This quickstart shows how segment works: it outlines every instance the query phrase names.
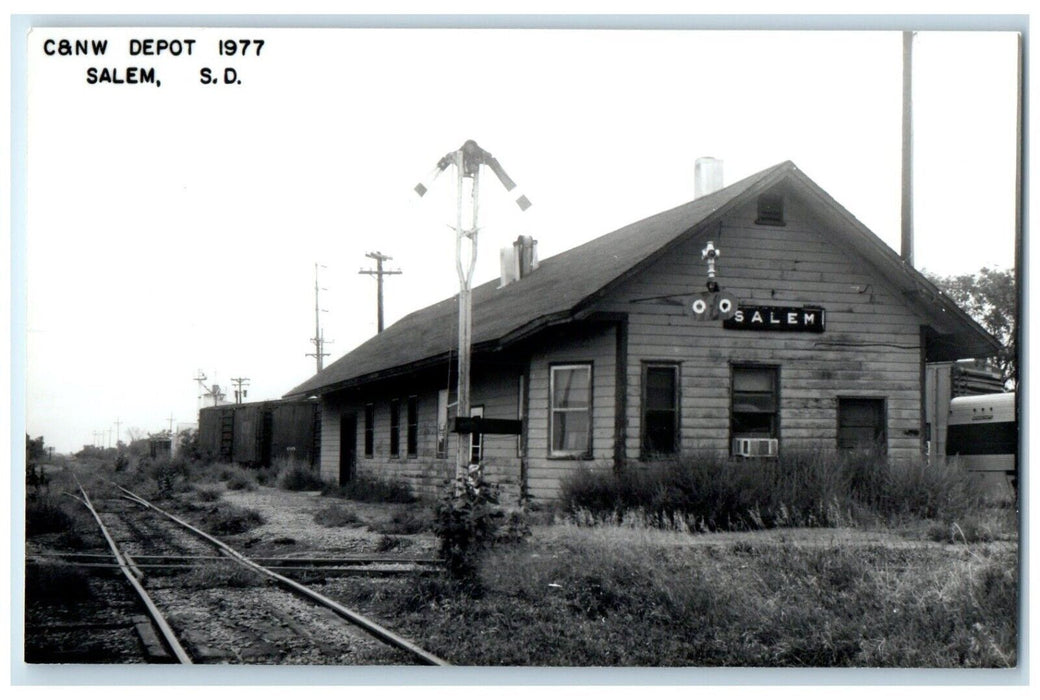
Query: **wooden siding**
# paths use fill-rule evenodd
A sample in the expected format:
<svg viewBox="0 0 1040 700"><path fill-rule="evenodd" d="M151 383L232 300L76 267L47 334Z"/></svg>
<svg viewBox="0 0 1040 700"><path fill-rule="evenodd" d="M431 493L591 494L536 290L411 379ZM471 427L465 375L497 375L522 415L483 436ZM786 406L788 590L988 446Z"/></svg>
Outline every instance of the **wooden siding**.
<svg viewBox="0 0 1040 700"><path fill-rule="evenodd" d="M409 483L417 495L432 497L440 494L445 483L455 475L457 435L449 434L446 456L437 456L438 428L438 392L445 387L442 373L440 387L432 380L417 379L405 385L368 387L362 392L333 394L323 399L322 422L321 472L324 479L337 483L339 476L340 435L339 418L345 412L356 412L358 419L356 453L357 474L397 479ZM483 406L484 417L515 419L517 414L520 367L482 367L478 365L472 369L471 406ZM483 462L487 477L501 486L504 502L517 502L520 498L520 464L516 436L484 435ZM400 455L390 455L390 399L401 400ZM417 396L417 455L407 455L407 398ZM364 455L364 405L372 402L374 410L373 453L369 458ZM448 414L455 415L453 405Z"/></svg>
<svg viewBox="0 0 1040 700"><path fill-rule="evenodd" d="M731 366L735 363L759 363L779 366L780 398L779 430L782 448L799 445L836 446L838 397L884 398L886 402L888 451L896 460L920 454L921 367L920 320L872 267L836 245L798 202L785 201L786 227L755 225L755 205L734 213L709 235L686 243L610 294L599 306L605 311L628 313L627 422L627 458L638 459L641 428L640 366L644 360L681 363L681 443L684 450L708 449L729 452ZM661 296L689 294L704 290L706 268L700 253L707 238L720 250L718 281L744 304L784 306L819 305L826 309L826 330L822 334L758 331L724 330L719 322L698 322Z"/></svg>
<svg viewBox="0 0 1040 700"><path fill-rule="evenodd" d="M618 457L638 461L642 428L641 368L646 361L677 363L680 377L680 441L683 451L708 450L729 453L732 365L748 363L779 367L779 435L782 447L837 447L838 399L849 397L884 399L888 454L898 461L918 456L921 450L922 320L870 264L835 242L836 238L795 199L785 201L785 227L755 225L755 203L731 214L711 231L668 252L640 274L607 293L590 311L616 320L576 322L541 334L504 365L497 356L474 359L472 406L482 406L487 418L516 418L520 376L526 372L527 396L525 428L526 458L517 457L517 437L485 436L484 461L488 477L504 485L508 499L521 492L521 468L525 469L527 495L537 500L558 497L560 480L580 466L608 470ZM450 435L446 457L437 457L437 391L445 385L443 372L437 377L416 377L392 386L385 382L323 399L321 462L324 476L335 481L339 472L339 415L347 409L358 414L357 472L407 479L419 494L434 495L454 471L456 435ZM676 297L703 291L706 269L700 252L709 238L720 250L718 281L744 304L775 306L821 306L827 311L824 333L725 330L720 322L698 322L684 313ZM553 458L550 453L550 367L570 363L589 363L592 368L592 454L589 459ZM406 456L406 400L410 394L418 396L418 456ZM389 456L389 400L402 400L401 457ZM375 406L374 455L364 457L364 403ZM622 403L616 393L619 372L624 381ZM625 440L615 455L617 430Z"/></svg>

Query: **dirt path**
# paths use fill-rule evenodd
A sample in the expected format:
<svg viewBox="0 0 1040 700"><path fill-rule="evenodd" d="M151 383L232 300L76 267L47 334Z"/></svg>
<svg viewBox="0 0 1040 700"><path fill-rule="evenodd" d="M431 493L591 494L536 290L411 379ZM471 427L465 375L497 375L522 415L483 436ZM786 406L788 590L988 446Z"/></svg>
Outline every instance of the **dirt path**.
<svg viewBox="0 0 1040 700"><path fill-rule="evenodd" d="M366 504L321 496L319 492L296 492L261 486L252 491L225 491L223 498L234 505L255 510L263 516L265 522L239 537L255 556L258 550L276 549L282 552L289 548L295 556L305 556L350 552L376 552L383 544L385 535L377 530L377 523L388 518L395 509L410 508L423 508L422 504L398 505ZM317 524L314 519L317 512L336 504L353 509L363 524L329 527ZM437 545L433 535L425 533L417 535L394 535L401 541L397 548L413 554L435 551Z"/></svg>

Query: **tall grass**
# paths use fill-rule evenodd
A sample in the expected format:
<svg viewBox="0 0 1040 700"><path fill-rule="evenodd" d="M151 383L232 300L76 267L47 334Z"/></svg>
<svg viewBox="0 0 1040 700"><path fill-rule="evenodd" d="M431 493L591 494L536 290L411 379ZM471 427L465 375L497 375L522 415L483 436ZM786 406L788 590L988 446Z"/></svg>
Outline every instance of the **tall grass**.
<svg viewBox="0 0 1040 700"><path fill-rule="evenodd" d="M366 474L358 474L345 484L337 486L328 483L324 484L323 495L337 496L361 502L376 503L413 503L417 500L409 484L398 479L388 478L382 478Z"/></svg>
<svg viewBox="0 0 1040 700"><path fill-rule="evenodd" d="M610 528L564 528L549 550L528 546L486 552L479 565L481 597L441 580L381 588L370 603L401 618L400 630L459 665L890 667L1009 667L1017 663L1017 606L1015 551L979 549L957 555L935 545L914 549L842 544L803 546L744 540L730 546L678 547L671 541L676 535L646 529L607 533ZM479 629L481 634L458 636L457 629Z"/></svg>
<svg viewBox="0 0 1040 700"><path fill-rule="evenodd" d="M299 462L288 462L282 469L277 479L277 486L282 489L293 491L321 491L327 486L316 469L307 464Z"/></svg>
<svg viewBox="0 0 1040 700"><path fill-rule="evenodd" d="M887 519L906 517L948 519L962 516L981 503L981 490L973 477L955 466L930 465L922 461L896 465L876 454L789 450L777 459L731 460L712 453L685 455L672 461L630 466L620 472L580 468L561 482L561 506L566 513L594 521L621 522L636 512L646 524L702 530L756 529L783 526L845 526L868 514Z"/></svg>

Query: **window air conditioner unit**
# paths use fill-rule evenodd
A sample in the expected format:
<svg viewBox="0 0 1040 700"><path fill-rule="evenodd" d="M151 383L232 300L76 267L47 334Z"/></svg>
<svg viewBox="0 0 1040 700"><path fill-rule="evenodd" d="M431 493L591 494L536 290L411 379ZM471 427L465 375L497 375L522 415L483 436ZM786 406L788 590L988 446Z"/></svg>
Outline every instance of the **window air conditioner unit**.
<svg viewBox="0 0 1040 700"><path fill-rule="evenodd" d="M733 438L733 455L747 458L758 457L776 457L778 453L778 440L770 438Z"/></svg>

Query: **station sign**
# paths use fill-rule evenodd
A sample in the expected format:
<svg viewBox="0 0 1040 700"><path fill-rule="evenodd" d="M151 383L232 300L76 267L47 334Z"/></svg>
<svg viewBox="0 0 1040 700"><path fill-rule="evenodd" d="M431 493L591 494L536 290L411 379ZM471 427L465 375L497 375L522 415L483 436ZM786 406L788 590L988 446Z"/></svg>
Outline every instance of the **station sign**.
<svg viewBox="0 0 1040 700"><path fill-rule="evenodd" d="M733 330L773 331L823 333L825 329L825 310L821 307L787 307L739 305L732 317L723 321L723 328Z"/></svg>

